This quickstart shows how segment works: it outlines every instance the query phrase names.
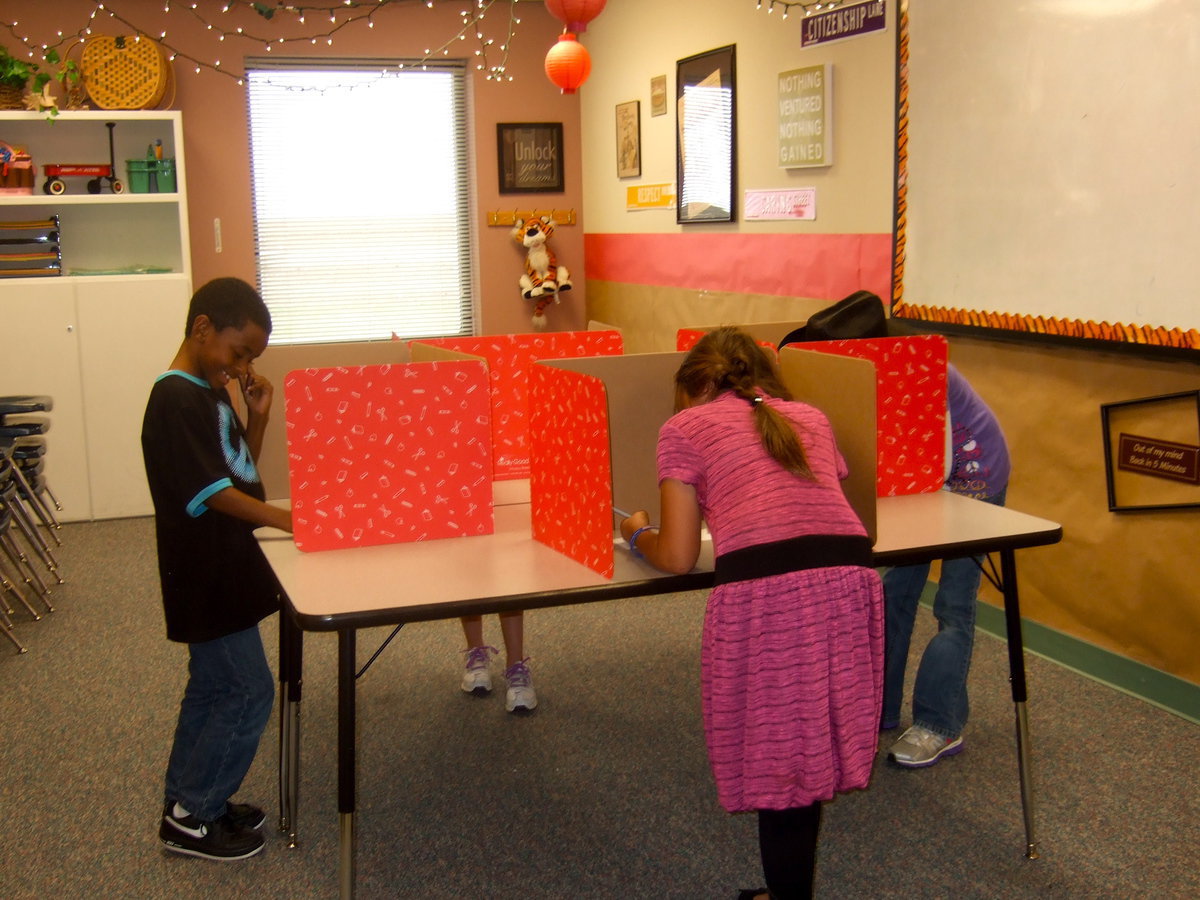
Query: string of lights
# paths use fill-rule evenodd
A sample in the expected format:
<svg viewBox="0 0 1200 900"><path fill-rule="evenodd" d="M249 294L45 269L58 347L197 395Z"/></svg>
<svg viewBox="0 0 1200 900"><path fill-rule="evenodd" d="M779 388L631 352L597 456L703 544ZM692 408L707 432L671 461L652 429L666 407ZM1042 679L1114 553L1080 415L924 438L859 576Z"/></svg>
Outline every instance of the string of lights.
<svg viewBox="0 0 1200 900"><path fill-rule="evenodd" d="M757 7L760 11L766 4L768 14L773 13L777 7L782 10L782 18L787 19L792 10L799 7L806 17L815 13L836 8L836 7L849 5L847 0L822 0L822 2L811 2L811 0L758 0ZM851 4L862 0L848 0Z"/></svg>
<svg viewBox="0 0 1200 900"><path fill-rule="evenodd" d="M436 0L330 0L324 3L256 2L252 0L225 0L217 14L204 11L197 0L164 0L164 14L190 19L212 34L218 47L228 41L259 45L268 54L298 44L333 46L335 36L347 28L365 23L366 28L375 28L375 16L388 5L420 3L433 10ZM523 0L452 0L460 6L461 27L442 46L425 48L423 57L406 65L410 68L451 56L452 47L474 39L475 68L489 80L512 81L507 71L508 54L520 22L516 6ZM73 32L59 30L53 40L41 44L19 31L19 22L0 21L0 25L22 44L31 60L44 60L51 50L65 56L65 50L95 34L110 21L129 32L154 38L172 62L184 62L197 74L209 70L243 83L244 73L224 64L220 54L209 60L182 49L174 35L186 31L182 20L178 27L150 29L139 24L133 13L120 12L118 3L102 0L96 2L85 23ZM495 7L508 10L507 26L499 43L485 31L487 14ZM231 18L251 10L266 24L287 25L278 34L229 23ZM498 50L502 58L493 63Z"/></svg>

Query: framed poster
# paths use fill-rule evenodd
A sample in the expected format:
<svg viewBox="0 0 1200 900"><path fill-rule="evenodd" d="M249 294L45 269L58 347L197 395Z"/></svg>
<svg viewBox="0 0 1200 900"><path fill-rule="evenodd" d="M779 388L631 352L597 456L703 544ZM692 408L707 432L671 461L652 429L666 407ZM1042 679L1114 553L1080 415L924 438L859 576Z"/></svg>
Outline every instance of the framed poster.
<svg viewBox="0 0 1200 900"><path fill-rule="evenodd" d="M562 123L497 123L499 194L563 192L564 188L562 152L563 128Z"/></svg>
<svg viewBox="0 0 1200 900"><path fill-rule="evenodd" d="M665 75L652 76L650 83L651 115L653 117L664 115L668 112L666 77Z"/></svg>
<svg viewBox="0 0 1200 900"><path fill-rule="evenodd" d="M1101 405L1109 510L1114 511L1200 507L1200 391L1192 391Z"/></svg>
<svg viewBox="0 0 1200 900"><path fill-rule="evenodd" d="M676 84L677 128L676 133L677 223L731 222L735 220L736 128L735 79L735 45L729 45L677 61Z"/></svg>
<svg viewBox="0 0 1200 900"><path fill-rule="evenodd" d="M634 100L616 105L616 129L617 175L620 178L640 176L641 172L640 151L640 101Z"/></svg>
<svg viewBox="0 0 1200 900"><path fill-rule="evenodd" d="M819 167L832 165L832 64L824 63L780 73L777 78L778 102L778 161L781 168Z"/></svg>

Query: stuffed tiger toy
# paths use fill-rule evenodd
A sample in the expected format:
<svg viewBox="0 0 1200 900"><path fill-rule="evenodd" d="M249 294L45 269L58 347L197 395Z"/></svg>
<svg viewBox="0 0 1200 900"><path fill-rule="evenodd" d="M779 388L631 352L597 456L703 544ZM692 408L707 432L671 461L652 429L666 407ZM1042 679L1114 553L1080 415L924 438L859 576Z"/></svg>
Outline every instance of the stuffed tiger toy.
<svg viewBox="0 0 1200 900"><path fill-rule="evenodd" d="M573 288L567 267L558 265L554 255L547 245L547 241L554 232L556 224L548 215L529 219L517 219L512 232L513 239L527 249L525 272L519 280L523 298L535 300L533 319L534 328L543 329L546 325L545 309L553 302L558 302L558 293Z"/></svg>

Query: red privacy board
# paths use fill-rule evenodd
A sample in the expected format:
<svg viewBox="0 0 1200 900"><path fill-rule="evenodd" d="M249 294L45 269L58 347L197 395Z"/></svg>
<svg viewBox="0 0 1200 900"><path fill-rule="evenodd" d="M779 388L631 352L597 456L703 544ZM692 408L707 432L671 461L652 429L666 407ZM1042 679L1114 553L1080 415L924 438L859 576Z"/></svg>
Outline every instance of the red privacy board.
<svg viewBox="0 0 1200 900"><path fill-rule="evenodd" d="M876 365L878 441L877 496L891 496L930 492L941 489L944 482L947 400L946 368L948 352L946 339L938 334L905 337L814 342L793 345L805 350L831 353L870 360Z"/></svg>
<svg viewBox="0 0 1200 900"><path fill-rule="evenodd" d="M528 380L530 368L537 360L623 354L623 342L618 331L579 331L441 338L414 341L409 344L427 344L481 357L487 362L492 405L492 435L494 479L505 480L530 477L529 440L529 387Z"/></svg>
<svg viewBox="0 0 1200 900"><path fill-rule="evenodd" d="M606 389L601 378L548 366L531 366L529 375L531 470L530 485L533 538L610 579L614 570L612 495L612 471Z"/></svg>
<svg viewBox="0 0 1200 900"><path fill-rule="evenodd" d="M294 538L299 550L312 551L493 533L490 410L486 368L480 361L450 361L296 370L285 376L284 389Z"/></svg>

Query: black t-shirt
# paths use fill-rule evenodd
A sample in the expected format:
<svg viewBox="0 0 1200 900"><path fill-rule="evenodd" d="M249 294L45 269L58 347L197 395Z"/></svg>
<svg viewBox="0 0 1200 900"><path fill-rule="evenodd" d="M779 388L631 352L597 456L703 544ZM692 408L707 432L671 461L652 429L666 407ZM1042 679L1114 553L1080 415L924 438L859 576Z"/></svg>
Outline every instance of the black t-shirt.
<svg viewBox="0 0 1200 900"><path fill-rule="evenodd" d="M266 495L240 424L225 392L213 390L207 382L175 369L159 377L152 388L143 422L141 438L146 473L155 510L159 571L168 639L195 644L246 630L279 608L280 588L253 535L254 525L206 507L208 497L231 486L262 501Z"/></svg>

